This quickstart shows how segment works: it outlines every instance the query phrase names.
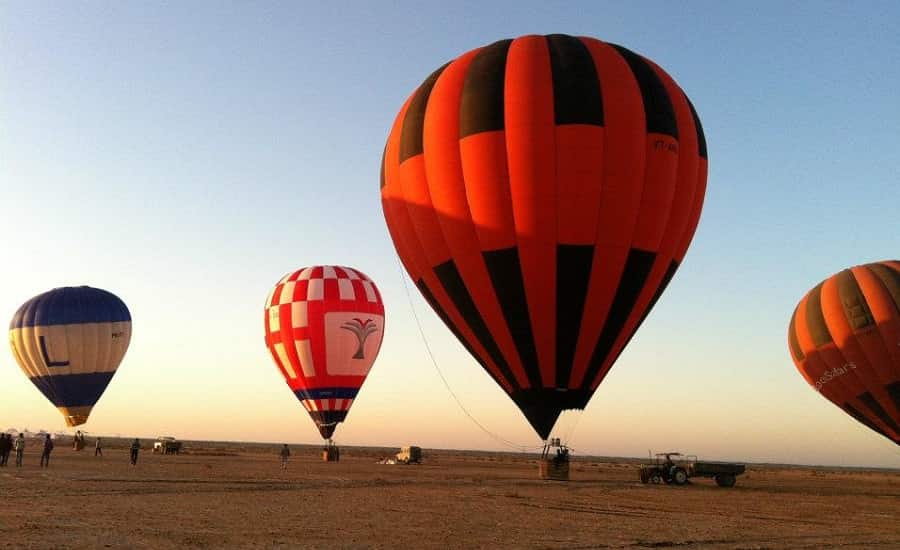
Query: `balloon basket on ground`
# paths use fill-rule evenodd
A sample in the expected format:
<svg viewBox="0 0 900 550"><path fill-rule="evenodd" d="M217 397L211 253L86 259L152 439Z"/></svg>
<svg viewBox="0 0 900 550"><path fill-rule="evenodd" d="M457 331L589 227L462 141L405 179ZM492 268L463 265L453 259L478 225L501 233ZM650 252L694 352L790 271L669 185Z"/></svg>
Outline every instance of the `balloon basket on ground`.
<svg viewBox="0 0 900 550"><path fill-rule="evenodd" d="M569 451L565 445L560 444L558 439L553 439L551 442L545 445L539 463L539 478L545 480L568 481L570 468Z"/></svg>
<svg viewBox="0 0 900 550"><path fill-rule="evenodd" d="M340 459L340 451L338 447L330 442L322 451L322 460L325 462L338 462Z"/></svg>

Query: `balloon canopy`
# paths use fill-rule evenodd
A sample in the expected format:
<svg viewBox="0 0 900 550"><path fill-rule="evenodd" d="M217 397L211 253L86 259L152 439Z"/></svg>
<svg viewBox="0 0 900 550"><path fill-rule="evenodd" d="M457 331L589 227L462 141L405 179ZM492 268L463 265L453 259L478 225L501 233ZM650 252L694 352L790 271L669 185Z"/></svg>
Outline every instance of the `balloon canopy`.
<svg viewBox="0 0 900 550"><path fill-rule="evenodd" d="M795 309L788 329L788 343L792 358L801 374L815 390L863 424L900 445L900 261L888 260L853 267L842 271L821 282L806 294Z"/></svg>
<svg viewBox="0 0 900 550"><path fill-rule="evenodd" d="M288 274L277 283L266 302L264 319L266 344L279 370L318 428L323 438L330 439L338 423L344 421L378 354L384 333L384 308L378 288L365 274L352 268L339 266L312 266Z"/></svg>
<svg viewBox="0 0 900 550"><path fill-rule="evenodd" d="M127 350L131 335L131 316L124 302L112 293L96 288L83 286L57 288L31 298L20 307L12 318L9 329L10 346L15 359L32 382L62 413L68 426L76 426L86 422L90 413L114 375Z"/></svg>
<svg viewBox="0 0 900 550"><path fill-rule="evenodd" d="M381 198L386 221L400 260L426 300L471 354L517 404L539 435L546 439L562 409L583 408L673 276L688 249L699 220L706 185L707 153L703 130L695 110L675 81L653 62L625 48L590 38L551 34L503 40L464 54L433 72L401 107L387 140L381 170Z"/></svg>

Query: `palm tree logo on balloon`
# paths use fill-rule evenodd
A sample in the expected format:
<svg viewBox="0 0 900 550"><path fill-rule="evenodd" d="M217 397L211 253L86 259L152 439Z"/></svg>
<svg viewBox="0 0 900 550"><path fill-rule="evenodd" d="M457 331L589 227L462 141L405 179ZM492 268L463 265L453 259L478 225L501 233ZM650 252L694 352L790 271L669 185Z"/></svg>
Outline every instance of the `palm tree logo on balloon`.
<svg viewBox="0 0 900 550"><path fill-rule="evenodd" d="M358 318L355 318L350 321L345 322L340 328L347 330L355 335L357 339L358 345L356 352L352 357L354 359L364 359L364 345L367 338L372 334L378 330L375 322L371 319L362 320Z"/></svg>

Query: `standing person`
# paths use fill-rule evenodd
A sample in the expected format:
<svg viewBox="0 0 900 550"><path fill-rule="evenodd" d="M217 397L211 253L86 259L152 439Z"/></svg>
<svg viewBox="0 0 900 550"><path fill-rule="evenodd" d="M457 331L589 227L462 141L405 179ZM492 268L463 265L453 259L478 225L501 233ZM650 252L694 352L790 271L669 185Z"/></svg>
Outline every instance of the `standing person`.
<svg viewBox="0 0 900 550"><path fill-rule="evenodd" d="M136 465L140 448L140 444L139 439L135 438L130 448L130 457L131 465Z"/></svg>
<svg viewBox="0 0 900 550"><path fill-rule="evenodd" d="M12 448L12 444L11 435L5 433L0 435L0 466L5 467L7 464L9 455Z"/></svg>
<svg viewBox="0 0 900 550"><path fill-rule="evenodd" d="M43 446L40 464L41 467L49 467L50 454L54 447L54 444L51 438L50 434L46 434L45 440Z"/></svg>
<svg viewBox="0 0 900 550"><path fill-rule="evenodd" d="M95 457L99 455L99 456L103 457L102 451L101 438L97 436L95 444Z"/></svg>
<svg viewBox="0 0 900 550"><path fill-rule="evenodd" d="M24 434L20 432L15 442L14 446L16 453L16 466L21 468L22 464L24 451L26 442L24 436Z"/></svg>
<svg viewBox="0 0 900 550"><path fill-rule="evenodd" d="M287 464L290 454L290 450L287 444L284 444L280 452L281 461L281 465L282 469L286 469Z"/></svg>

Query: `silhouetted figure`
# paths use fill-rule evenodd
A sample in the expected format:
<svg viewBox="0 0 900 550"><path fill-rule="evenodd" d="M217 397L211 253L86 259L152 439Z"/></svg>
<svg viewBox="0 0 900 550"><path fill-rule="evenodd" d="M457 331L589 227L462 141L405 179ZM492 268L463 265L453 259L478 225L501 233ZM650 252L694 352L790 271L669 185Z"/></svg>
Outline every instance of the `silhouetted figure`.
<svg viewBox="0 0 900 550"><path fill-rule="evenodd" d="M16 466L21 468L22 464L24 451L26 443L23 432L19 434L15 441L14 448L16 452Z"/></svg>
<svg viewBox="0 0 900 550"><path fill-rule="evenodd" d="M99 455L100 456L102 457L102 451L101 438L97 437L96 439L95 446L95 457Z"/></svg>
<svg viewBox="0 0 900 550"><path fill-rule="evenodd" d="M13 444L10 434L3 433L5 434L0 434L0 466L5 467L7 464L10 452L11 452Z"/></svg>
<svg viewBox="0 0 900 550"><path fill-rule="evenodd" d="M43 446L40 463L40 467L49 467L49 462L51 453L54 447L54 444L51 438L50 434L46 434L45 440Z"/></svg>
<svg viewBox="0 0 900 550"><path fill-rule="evenodd" d="M140 448L140 444L139 439L135 438L130 448L130 459L131 465L136 465L138 459L138 455Z"/></svg>
<svg viewBox="0 0 900 550"><path fill-rule="evenodd" d="M287 444L284 444L280 452L281 461L281 465L282 469L286 469L287 463L290 456L290 450Z"/></svg>
<svg viewBox="0 0 900 550"><path fill-rule="evenodd" d="M568 461L569 452L567 448L557 448L556 455L553 459L554 463L558 465Z"/></svg>

